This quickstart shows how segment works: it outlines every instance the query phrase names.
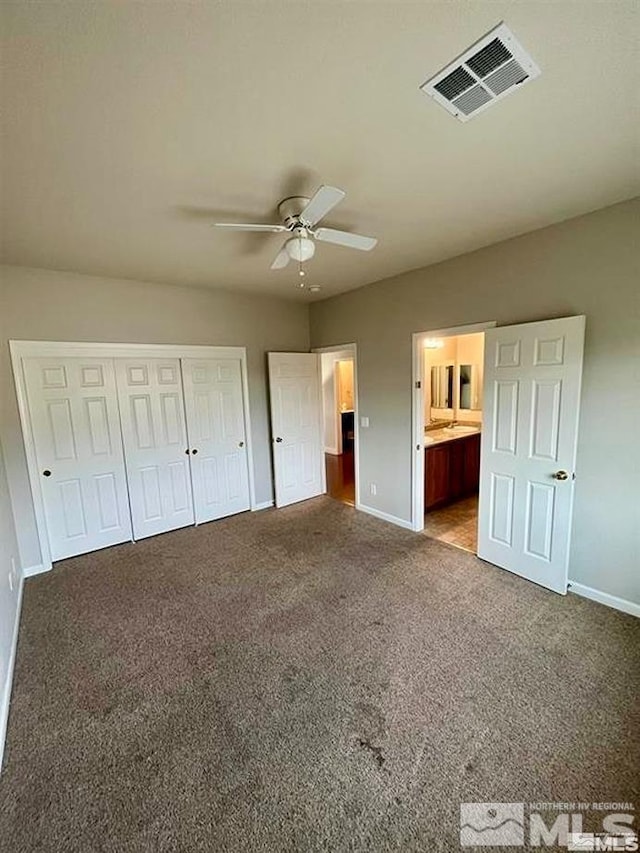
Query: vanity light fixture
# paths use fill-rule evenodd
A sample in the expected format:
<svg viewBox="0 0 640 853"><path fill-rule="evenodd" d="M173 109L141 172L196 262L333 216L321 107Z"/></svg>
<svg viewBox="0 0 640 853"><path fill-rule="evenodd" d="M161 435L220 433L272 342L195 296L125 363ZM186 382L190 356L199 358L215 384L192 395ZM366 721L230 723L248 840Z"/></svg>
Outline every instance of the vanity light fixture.
<svg viewBox="0 0 640 853"><path fill-rule="evenodd" d="M424 349L438 349L444 347L444 341L441 339L433 338L429 338L424 340Z"/></svg>

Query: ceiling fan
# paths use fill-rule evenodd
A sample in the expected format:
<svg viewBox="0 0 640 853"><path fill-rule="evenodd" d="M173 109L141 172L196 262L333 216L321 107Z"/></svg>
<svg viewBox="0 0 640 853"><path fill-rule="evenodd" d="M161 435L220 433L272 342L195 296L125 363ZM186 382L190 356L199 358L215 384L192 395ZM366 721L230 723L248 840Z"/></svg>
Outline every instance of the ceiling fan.
<svg viewBox="0 0 640 853"><path fill-rule="evenodd" d="M378 239L335 229L315 226L324 217L346 196L345 192L338 188L322 185L310 199L302 196L295 196L284 199L278 204L278 212L283 224L215 223L216 227L234 229L238 231L267 232L277 233L286 232L291 235L285 242L271 265L271 269L285 268L291 259L301 264L312 258L315 252L315 240L332 243L346 247L366 251L373 249Z"/></svg>

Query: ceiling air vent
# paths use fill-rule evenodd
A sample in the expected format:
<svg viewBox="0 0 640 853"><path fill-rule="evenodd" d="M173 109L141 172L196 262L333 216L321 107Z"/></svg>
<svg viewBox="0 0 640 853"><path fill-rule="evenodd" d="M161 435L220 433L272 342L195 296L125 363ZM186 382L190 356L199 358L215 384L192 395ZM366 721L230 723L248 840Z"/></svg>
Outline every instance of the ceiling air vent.
<svg viewBox="0 0 640 853"><path fill-rule="evenodd" d="M519 86L539 76L540 69L522 47L506 25L501 23L466 51L457 59L427 81L420 88L461 121L466 121L514 91Z"/></svg>

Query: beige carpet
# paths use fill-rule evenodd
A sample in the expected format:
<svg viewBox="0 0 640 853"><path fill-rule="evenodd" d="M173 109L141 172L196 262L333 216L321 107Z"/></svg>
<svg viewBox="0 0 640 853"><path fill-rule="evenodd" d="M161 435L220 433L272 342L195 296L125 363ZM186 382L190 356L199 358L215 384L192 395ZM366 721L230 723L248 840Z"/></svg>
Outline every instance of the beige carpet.
<svg viewBox="0 0 640 853"><path fill-rule="evenodd" d="M27 580L4 772L0 778L0 846L3 851L61 853L109 851L458 851L460 801L638 801L639 720L638 715L640 621L573 596L562 598L483 563L463 551L374 520L326 497L286 509L241 516L63 562L50 574Z"/></svg>

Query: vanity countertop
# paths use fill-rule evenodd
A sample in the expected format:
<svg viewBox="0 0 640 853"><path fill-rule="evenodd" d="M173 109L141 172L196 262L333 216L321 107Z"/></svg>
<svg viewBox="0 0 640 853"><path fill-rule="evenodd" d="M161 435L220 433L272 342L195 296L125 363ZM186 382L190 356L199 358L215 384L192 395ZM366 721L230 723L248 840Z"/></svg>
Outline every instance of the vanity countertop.
<svg viewBox="0 0 640 853"><path fill-rule="evenodd" d="M424 431L424 445L426 450L432 446L452 441L469 437L469 436L478 434L482 431L480 426L466 426L458 425L452 428L448 427Z"/></svg>

